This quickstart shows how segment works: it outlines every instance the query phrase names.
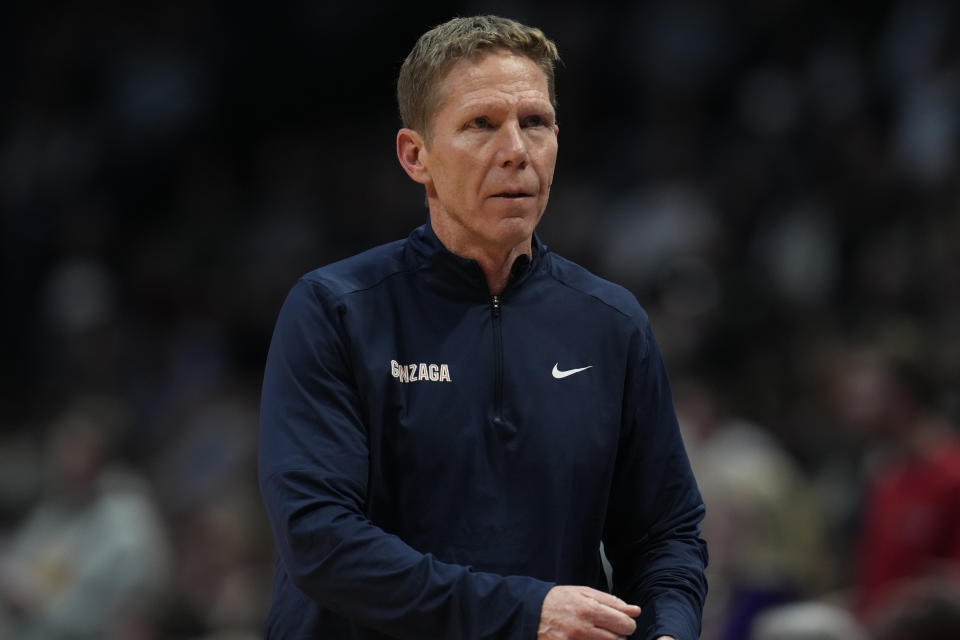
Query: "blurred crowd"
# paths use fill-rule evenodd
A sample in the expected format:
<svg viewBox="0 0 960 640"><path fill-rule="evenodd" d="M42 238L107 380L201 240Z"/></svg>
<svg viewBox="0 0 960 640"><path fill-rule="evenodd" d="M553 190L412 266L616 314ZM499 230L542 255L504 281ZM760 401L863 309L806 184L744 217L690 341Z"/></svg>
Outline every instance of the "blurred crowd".
<svg viewBox="0 0 960 640"><path fill-rule="evenodd" d="M394 79L404 56L422 30L456 14L499 13L542 27L558 43L564 63L557 76L562 147L552 197L539 234L552 249L631 289L648 310L671 372L680 423L709 510L704 526L711 554L704 640L960 639L960 174L960 7L950 0L903 0L858 4L772 0L575 3L428 3L413 9L400 4L282 2L259 8L206 1L117 5L100 1L51 6L14 2L0 27L6 62L0 109L0 216L4 339L0 345L0 637L39 639L257 638L269 599L274 554L255 482L258 385L275 315L289 286L307 270L406 234L425 219L421 190L404 176L394 158Z"/></svg>

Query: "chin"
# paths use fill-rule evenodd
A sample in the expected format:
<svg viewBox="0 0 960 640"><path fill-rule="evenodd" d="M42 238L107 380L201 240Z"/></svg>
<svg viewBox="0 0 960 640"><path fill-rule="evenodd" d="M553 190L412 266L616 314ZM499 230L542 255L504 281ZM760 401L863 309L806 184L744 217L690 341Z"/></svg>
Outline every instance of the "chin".
<svg viewBox="0 0 960 640"><path fill-rule="evenodd" d="M526 216L511 216L500 220L491 234L491 238L498 244L511 247L530 239L536 227L539 217L534 218Z"/></svg>

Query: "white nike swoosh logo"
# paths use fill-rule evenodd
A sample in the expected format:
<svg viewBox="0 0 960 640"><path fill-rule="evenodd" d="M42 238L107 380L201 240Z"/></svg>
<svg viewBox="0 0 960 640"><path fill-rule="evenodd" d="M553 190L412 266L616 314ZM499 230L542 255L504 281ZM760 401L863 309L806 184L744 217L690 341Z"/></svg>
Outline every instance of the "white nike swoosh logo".
<svg viewBox="0 0 960 640"><path fill-rule="evenodd" d="M552 374L555 379L561 379L569 376L586 370L592 367L594 365L562 371L558 369L558 363L553 367Z"/></svg>

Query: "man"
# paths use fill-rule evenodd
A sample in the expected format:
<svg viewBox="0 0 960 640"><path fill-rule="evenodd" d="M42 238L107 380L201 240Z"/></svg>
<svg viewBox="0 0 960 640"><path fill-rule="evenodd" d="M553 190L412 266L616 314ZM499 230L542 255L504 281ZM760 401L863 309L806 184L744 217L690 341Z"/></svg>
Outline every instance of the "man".
<svg viewBox="0 0 960 640"><path fill-rule="evenodd" d="M298 281L281 310L266 365L261 416L260 482L279 551L269 638L387 638L608 639L622 637L696 639L705 592L705 546L698 533L704 509L677 430L665 372L645 314L630 293L549 252L533 232L547 204L557 153L553 68L557 48L537 29L489 16L453 20L422 35L400 70L398 95L404 126L397 135L397 158L411 178L425 187L430 221L402 240L314 271ZM607 593L600 553L601 540L613 565L613 591L642 608Z"/></svg>
<svg viewBox="0 0 960 640"><path fill-rule="evenodd" d="M949 595L960 577L960 516L957 509L960 492L960 439L953 424L939 413L939 390L923 348L910 351L881 344L851 348L833 369L839 380L831 388L836 416L869 446L865 457L869 462L860 511L860 531L856 540L857 562L854 595L854 609L868 626L891 623L903 605L917 606L935 591Z"/></svg>

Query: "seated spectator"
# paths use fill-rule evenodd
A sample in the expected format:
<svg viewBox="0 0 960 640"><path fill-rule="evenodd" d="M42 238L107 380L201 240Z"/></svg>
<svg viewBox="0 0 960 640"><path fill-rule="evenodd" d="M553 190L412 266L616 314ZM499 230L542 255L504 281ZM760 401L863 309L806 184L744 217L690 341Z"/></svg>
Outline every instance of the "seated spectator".
<svg viewBox="0 0 960 640"><path fill-rule="evenodd" d="M0 637L33 640L129 637L149 619L149 610L167 580L169 549L161 520L143 480L131 471L121 468L111 457L123 424L113 402L86 398L72 405L51 427L48 446L49 476L45 494L13 536L12 541L0 557Z"/></svg>
<svg viewBox="0 0 960 640"><path fill-rule="evenodd" d="M950 424L937 414L936 393L923 367L909 358L878 353L861 353L851 361L841 392L847 421L864 432L865 437L877 446L875 459L869 470L858 544L859 569L856 579L856 609L866 622L870 622L916 580L936 575L957 575L960 570L960 439Z"/></svg>

